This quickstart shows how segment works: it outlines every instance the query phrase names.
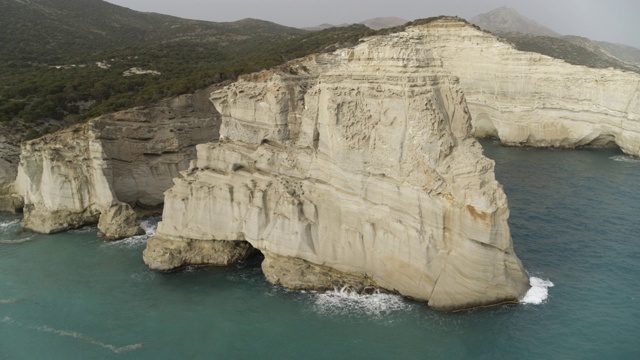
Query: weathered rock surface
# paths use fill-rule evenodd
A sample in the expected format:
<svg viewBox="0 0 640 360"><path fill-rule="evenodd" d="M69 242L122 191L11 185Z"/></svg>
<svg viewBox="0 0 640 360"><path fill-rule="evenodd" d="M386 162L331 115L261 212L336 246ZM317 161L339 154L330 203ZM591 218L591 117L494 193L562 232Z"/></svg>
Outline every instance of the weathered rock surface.
<svg viewBox="0 0 640 360"><path fill-rule="evenodd" d="M231 242L223 251L223 262L232 256L227 252L238 243L247 242L264 253L263 271L270 281L291 288L327 289L331 286L377 287L429 302L432 307L451 310L507 302L517 302L529 288L527 275L513 250L507 219L509 214L505 195L494 177L494 163L482 155L482 148L471 136L470 117L457 79L442 69L426 41L423 30L416 30L368 39L357 47L293 62L277 70L254 74L212 94L212 101L223 117L220 142L197 145L197 159L165 195L164 213L155 238L149 241L143 258L152 269L167 270L194 263L202 264L215 257L220 243Z"/></svg>
<svg viewBox="0 0 640 360"><path fill-rule="evenodd" d="M627 154L640 156L640 74L611 69L596 69L573 65L540 54L518 51L511 45L456 18L450 18L436 21L422 28L409 29L408 33L423 36L431 48L434 58L447 70L459 77L473 121L475 135L479 137L492 136L498 137L505 144L518 146L559 147L573 148L588 145L606 146L617 145Z"/></svg>
<svg viewBox="0 0 640 360"><path fill-rule="evenodd" d="M17 165L19 161L20 148L19 147L19 139L10 136L11 129L6 125L2 124L0 127L0 211L5 211L16 212L21 210L23 206L22 197L17 194L14 187L14 183L17 173Z"/></svg>
<svg viewBox="0 0 640 360"><path fill-rule="evenodd" d="M139 222L136 213L130 205L126 203L116 203L110 207L107 211L102 213L98 222L99 235L111 240L121 239L144 234L146 232L139 226Z"/></svg>
<svg viewBox="0 0 640 360"><path fill-rule="evenodd" d="M183 241L182 239L172 239L165 237L154 237L148 241L147 246L143 255L145 261L149 267L155 270L166 271L174 270L189 265L205 265L226 266L247 259L255 250L248 242L239 240L234 241L200 240Z"/></svg>
<svg viewBox="0 0 640 360"><path fill-rule="evenodd" d="M153 107L137 108L95 118L84 124L30 141L23 144L16 184L17 192L23 196L25 204L23 224L25 228L44 233L56 232L100 221L100 229L107 238L120 238L140 231L129 221L133 215L129 205L149 208L162 204L164 191L171 186L173 178L188 167L189 160L195 157L195 144L216 139L218 135L216 125L219 121L211 104L200 93L164 101ZM126 224L108 222L128 219Z"/></svg>

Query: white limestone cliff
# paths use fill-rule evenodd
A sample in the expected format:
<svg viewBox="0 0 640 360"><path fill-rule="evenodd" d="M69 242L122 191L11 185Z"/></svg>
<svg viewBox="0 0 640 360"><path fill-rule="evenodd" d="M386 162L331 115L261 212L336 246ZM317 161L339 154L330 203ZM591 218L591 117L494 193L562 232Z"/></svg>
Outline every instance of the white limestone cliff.
<svg viewBox="0 0 640 360"><path fill-rule="evenodd" d="M541 54L519 51L511 45L456 18L445 18L420 27L408 29L408 33L423 37L430 47L433 55L441 66L460 78L460 83L466 97L468 106L473 119L474 135L478 137L495 136L505 145L572 148L587 145L604 146L617 145L627 154L640 156L640 74L612 69L596 69L573 65Z"/></svg>
<svg viewBox="0 0 640 360"><path fill-rule="evenodd" d="M195 144L217 139L216 116L210 103L205 111L199 108L196 94L168 100L149 108L137 108L95 118L84 124L30 141L23 144L15 187L25 201L23 226L28 229L44 233L57 232L97 222L100 230L107 238L119 238L134 235L140 232L131 206L150 208L162 205L163 192L171 186L173 177L188 167L189 161L195 157Z"/></svg>
<svg viewBox="0 0 640 360"><path fill-rule="evenodd" d="M354 48L292 62L276 70L251 75L212 94L211 100L222 115L221 142L197 145L197 158L166 193L163 218L142 256L151 269L169 270L188 265L227 264L247 256L252 246L266 255L262 267L268 281L294 289L331 289L337 285L363 289L371 286L425 301L434 308L451 310L518 301L528 289L528 277L513 250L508 224L507 200L493 173L494 163L482 155L482 148L471 136L470 116L457 79L442 69L419 32L405 32L369 39Z"/></svg>

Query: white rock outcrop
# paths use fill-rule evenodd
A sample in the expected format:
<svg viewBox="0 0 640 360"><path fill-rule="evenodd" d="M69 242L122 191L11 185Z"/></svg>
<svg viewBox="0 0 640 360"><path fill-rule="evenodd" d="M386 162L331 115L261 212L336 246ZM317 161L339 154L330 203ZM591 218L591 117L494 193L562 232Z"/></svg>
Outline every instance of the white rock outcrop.
<svg viewBox="0 0 640 360"><path fill-rule="evenodd" d="M552 147L565 147L570 148L588 145L603 146L616 144L627 154L640 156L640 74L612 69L596 69L574 65L536 53L518 51L512 45L476 28L457 18L445 18L421 27L410 28L406 32L424 37L433 54L442 67L459 77L473 121L475 137L495 136L504 144L519 146Z"/></svg>
<svg viewBox="0 0 640 360"><path fill-rule="evenodd" d="M164 191L172 185L172 179L189 166L189 161L195 157L195 144L217 139L216 125L219 121L211 104L205 99L206 108L197 94L164 101L153 107L137 108L95 118L84 124L30 141L23 144L15 187L25 201L23 227L42 233L57 232L93 223L99 223L99 228L106 238L118 238L141 232L136 222L121 223L125 218L136 217L129 205L144 208L153 208L162 204Z"/></svg>
<svg viewBox="0 0 640 360"><path fill-rule="evenodd" d="M518 301L529 287L528 278L513 249L508 224L507 200L493 173L494 163L482 155L482 148L471 136L470 116L457 79L442 69L420 31L410 31L368 39L356 47L293 62L275 70L251 75L212 94L212 102L222 115L221 142L197 145L197 158L165 195L163 218L154 237L149 241L142 257L152 269L169 270L188 265L227 264L250 254L249 244L266 255L262 267L268 280L292 289L329 289L342 285L362 289L372 286L426 301L434 308L451 310Z"/></svg>

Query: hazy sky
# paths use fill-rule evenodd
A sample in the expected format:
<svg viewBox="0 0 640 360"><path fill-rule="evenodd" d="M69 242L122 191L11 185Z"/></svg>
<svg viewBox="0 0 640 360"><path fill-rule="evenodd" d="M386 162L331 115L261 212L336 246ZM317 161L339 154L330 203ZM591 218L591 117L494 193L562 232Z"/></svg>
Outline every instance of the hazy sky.
<svg viewBox="0 0 640 360"><path fill-rule="evenodd" d="M640 0L635 0L106 0L112 3L140 11L155 12L187 18L214 21L233 21L249 17L272 21L284 25L296 27L314 26L325 23L337 24L358 22L375 17L395 16L409 20L440 15L456 15L468 19L475 15L486 12L501 6L507 6L551 29L562 34L581 35L593 39L627 44L640 47Z"/></svg>

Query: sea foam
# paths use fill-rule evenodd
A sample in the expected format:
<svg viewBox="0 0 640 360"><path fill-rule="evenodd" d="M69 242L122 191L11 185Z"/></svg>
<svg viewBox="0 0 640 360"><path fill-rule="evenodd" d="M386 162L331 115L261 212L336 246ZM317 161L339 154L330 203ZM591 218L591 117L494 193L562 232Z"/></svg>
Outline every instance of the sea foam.
<svg viewBox="0 0 640 360"><path fill-rule="evenodd" d="M411 304L398 295L381 293L377 291L371 295L360 294L350 289L342 288L330 292L314 294L314 310L321 314L328 315L341 315L339 316L352 315L358 316L365 315L371 317L381 317L397 311L406 311L411 308Z"/></svg>
<svg viewBox="0 0 640 360"><path fill-rule="evenodd" d="M620 162L636 163L640 163L640 159L627 155L617 155L609 158L609 159Z"/></svg>
<svg viewBox="0 0 640 360"><path fill-rule="evenodd" d="M20 220L16 219L14 220L13 220L5 222L0 222L0 230L5 230L10 228L20 223Z"/></svg>
<svg viewBox="0 0 640 360"><path fill-rule="evenodd" d="M526 304L531 304L538 305L543 303L547 300L548 296L548 288L555 286L552 282L548 280L544 280L536 277L530 277L530 283L531 287L525 295L521 301L521 303Z"/></svg>
<svg viewBox="0 0 640 360"><path fill-rule="evenodd" d="M160 221L160 217L154 217L145 220L141 222L140 226L145 232L145 234L126 238L122 240L106 243L105 246L135 247L140 245L144 245L149 238L153 237L156 233L158 222Z"/></svg>
<svg viewBox="0 0 640 360"><path fill-rule="evenodd" d="M13 220L0 222L0 244L20 244L34 239L34 233L23 232L18 218Z"/></svg>

